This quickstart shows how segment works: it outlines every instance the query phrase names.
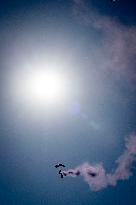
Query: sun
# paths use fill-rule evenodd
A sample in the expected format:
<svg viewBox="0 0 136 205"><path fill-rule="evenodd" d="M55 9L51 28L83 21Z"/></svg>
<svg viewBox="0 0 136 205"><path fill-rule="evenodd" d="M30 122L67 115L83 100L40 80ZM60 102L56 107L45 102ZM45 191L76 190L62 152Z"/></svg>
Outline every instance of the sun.
<svg viewBox="0 0 136 205"><path fill-rule="evenodd" d="M51 102L49 103L55 102L59 100L63 97L64 93L64 80L62 76L56 72L52 71L38 71L31 73L32 74L27 77L26 87L26 91L29 97L35 101L46 102Z"/></svg>
<svg viewBox="0 0 136 205"><path fill-rule="evenodd" d="M65 105L69 102L71 91L71 85L69 82L69 75L65 68L58 68L54 66L44 66L44 64L39 65L35 64L36 65L28 65L24 66L23 64L22 70L15 70L15 72L12 72L10 77L9 84L9 91L11 94L12 99L20 105L22 105L26 108L35 109L35 111L45 109L52 108L50 107L51 105L53 109L57 107L58 108Z"/></svg>

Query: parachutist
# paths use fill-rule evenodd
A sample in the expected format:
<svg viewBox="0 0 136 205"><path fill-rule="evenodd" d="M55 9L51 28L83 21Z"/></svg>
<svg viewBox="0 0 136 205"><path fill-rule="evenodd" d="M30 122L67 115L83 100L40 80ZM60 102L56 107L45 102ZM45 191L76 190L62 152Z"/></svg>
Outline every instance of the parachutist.
<svg viewBox="0 0 136 205"><path fill-rule="evenodd" d="M61 167L59 166L64 167L65 167L65 165L60 163L58 164L57 165L56 163L55 168Z"/></svg>

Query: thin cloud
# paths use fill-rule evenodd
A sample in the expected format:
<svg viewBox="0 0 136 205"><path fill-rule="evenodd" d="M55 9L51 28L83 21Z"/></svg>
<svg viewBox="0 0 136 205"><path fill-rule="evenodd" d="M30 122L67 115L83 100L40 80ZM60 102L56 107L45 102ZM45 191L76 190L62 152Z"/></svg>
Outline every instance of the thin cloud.
<svg viewBox="0 0 136 205"><path fill-rule="evenodd" d="M126 26L120 23L116 20L108 16L103 15L98 12L95 8L90 6L88 7L86 1L82 1L74 0L73 9L73 14L79 23L96 31L96 32L101 34L100 37L103 43L103 44L98 47L94 49L94 54L93 59L88 53L88 59L90 58L92 64L92 60L93 61L97 69L98 70L102 72L108 72L113 76L115 80L119 81L122 80L124 81L124 85L129 86L132 88L130 89L135 91L134 83L136 82L136 75L135 71L136 67L136 26Z"/></svg>

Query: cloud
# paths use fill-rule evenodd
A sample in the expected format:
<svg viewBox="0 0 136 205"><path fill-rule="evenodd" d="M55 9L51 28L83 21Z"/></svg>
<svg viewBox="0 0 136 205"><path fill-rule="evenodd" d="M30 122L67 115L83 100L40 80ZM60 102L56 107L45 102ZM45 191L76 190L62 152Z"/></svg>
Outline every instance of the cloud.
<svg viewBox="0 0 136 205"><path fill-rule="evenodd" d="M105 169L104 168L102 163L99 163L95 165L92 165L87 162L82 164L74 169L71 169L67 171L62 171L62 174L65 176L70 176L75 177L81 175L88 184L90 187L92 191L98 191L110 185L113 186L115 186L119 180L124 180L129 179L130 176L132 176L131 168L134 161L136 161L136 136L134 135L132 135L127 138L126 139L125 149L124 151L119 157L116 161L117 166L115 170L114 169L111 173L107 173Z"/></svg>
<svg viewBox="0 0 136 205"><path fill-rule="evenodd" d="M74 0L73 10L73 14L79 23L95 31L100 34L100 38L102 43L98 47L94 49L94 53L93 60L91 55L88 54L88 59L91 59L90 64L94 63L96 68L101 72L106 72L113 76L115 80L120 81L120 80L124 81L124 86L130 87L131 89L135 91L136 73L135 71L136 67L136 26L130 26L121 24L120 22L108 16L100 14L93 6L87 5L87 1Z"/></svg>

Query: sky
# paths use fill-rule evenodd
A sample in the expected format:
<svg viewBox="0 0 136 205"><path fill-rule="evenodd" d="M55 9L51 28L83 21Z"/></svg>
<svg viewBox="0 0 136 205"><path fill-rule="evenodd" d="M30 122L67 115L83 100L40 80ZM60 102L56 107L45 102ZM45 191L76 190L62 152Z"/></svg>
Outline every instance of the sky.
<svg viewBox="0 0 136 205"><path fill-rule="evenodd" d="M136 46L136 2L132 0L51 0L24 0L20 1L14 0L1 0L0 13L0 205L62 205L66 204L73 205L99 205L121 205L136 204L136 164L135 160L136 150ZM49 88L43 82L43 75L51 73L55 73L55 83L57 77L61 79L59 95L55 94L51 95L51 88L57 88L57 84L51 84ZM64 163L66 167L61 172L66 175L62 180L57 169L53 166L58 163ZM88 177L88 170L96 173L96 178ZM81 174L76 177L77 169ZM73 174L68 174L70 169Z"/></svg>

